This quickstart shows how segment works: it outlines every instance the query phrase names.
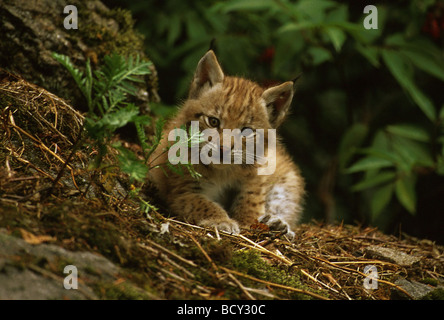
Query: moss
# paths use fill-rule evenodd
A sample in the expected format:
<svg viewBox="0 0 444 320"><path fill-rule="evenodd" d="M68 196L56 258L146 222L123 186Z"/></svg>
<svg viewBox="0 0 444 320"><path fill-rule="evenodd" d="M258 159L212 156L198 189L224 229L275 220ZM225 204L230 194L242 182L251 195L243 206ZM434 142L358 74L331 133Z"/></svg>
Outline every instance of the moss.
<svg viewBox="0 0 444 320"><path fill-rule="evenodd" d="M134 286L125 282L119 284L115 284L104 282L99 282L95 284L94 289L95 293L102 299L119 300L145 300L152 299L154 295L150 291L141 289Z"/></svg>
<svg viewBox="0 0 444 320"><path fill-rule="evenodd" d="M21 232L18 228L31 229L37 225L35 221L27 215L20 215L20 211L17 207L10 205L0 204L0 228L12 229L12 235L21 238Z"/></svg>
<svg viewBox="0 0 444 320"><path fill-rule="evenodd" d="M48 265L49 269L50 269L57 274L64 274L65 268L66 266L71 265L75 265L75 262L67 257L65 256L58 256L60 257L56 257L54 261L50 264Z"/></svg>
<svg viewBox="0 0 444 320"><path fill-rule="evenodd" d="M251 250L242 250L234 253L231 263L233 267L239 271L247 274L262 280L295 288L306 290L308 289L302 284L299 275L293 272L288 272L280 267L266 262L257 251ZM307 299L307 296L298 294L291 293L289 298L294 299Z"/></svg>
<svg viewBox="0 0 444 320"><path fill-rule="evenodd" d="M419 281L419 282L430 285L435 286L439 285L438 284L438 281L436 279L430 278L425 278Z"/></svg>
<svg viewBox="0 0 444 320"><path fill-rule="evenodd" d="M432 291L422 298L422 300L444 300L444 290L443 288L439 288Z"/></svg>
<svg viewBox="0 0 444 320"><path fill-rule="evenodd" d="M108 27L104 27L105 23L102 21L94 22L86 24L79 29L81 39L92 49L99 60L105 55L115 52L121 55L126 56L132 55L143 52L143 44L144 40L143 36L134 30L134 21L130 11L119 8L100 12L100 16L106 19L113 20L117 23L116 28ZM88 9L79 10L79 15L89 16L89 12L85 11Z"/></svg>
<svg viewBox="0 0 444 320"><path fill-rule="evenodd" d="M211 258L216 264L221 263L226 263L226 261L230 261L232 258L233 249L231 243L225 240L217 241L216 240L209 243L207 252Z"/></svg>
<svg viewBox="0 0 444 320"><path fill-rule="evenodd" d="M78 35L73 35L77 39L72 39L74 42L80 39L87 44L89 49L87 55L95 65L102 60L104 56L113 53L117 53L125 57L138 55L146 61L151 61L145 56L144 36L134 28L135 22L130 11L125 9L117 8L110 10L100 10L99 15L90 13L87 8L79 8L79 16L87 17L86 21L91 21L80 28ZM151 101L158 102L159 98L157 93L158 87L158 79L153 66L151 75L147 78L150 97ZM81 65L77 67L84 68Z"/></svg>

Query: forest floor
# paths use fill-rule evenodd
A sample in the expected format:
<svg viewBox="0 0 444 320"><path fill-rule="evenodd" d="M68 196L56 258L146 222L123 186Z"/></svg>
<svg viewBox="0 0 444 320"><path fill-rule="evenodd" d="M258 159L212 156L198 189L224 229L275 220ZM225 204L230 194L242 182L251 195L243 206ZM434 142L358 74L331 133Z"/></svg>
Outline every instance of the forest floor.
<svg viewBox="0 0 444 320"><path fill-rule="evenodd" d="M140 209L140 201L129 192L141 187L140 195L146 195L146 201L153 201L150 186L134 186L114 167L100 171L88 169L88 161L95 152L90 145L80 149L70 157L72 147L83 120L82 116L61 99L41 88L6 73L0 74L0 299L317 299L350 300L377 299L444 299L444 248L428 240L417 239L404 235L397 237L384 234L375 228L347 225L326 225L316 222L299 225L293 241L259 223L235 236L179 221L169 216L161 205L147 212ZM67 264L78 268L79 290L67 290L63 288ZM60 180L55 180L63 165L67 165Z"/></svg>

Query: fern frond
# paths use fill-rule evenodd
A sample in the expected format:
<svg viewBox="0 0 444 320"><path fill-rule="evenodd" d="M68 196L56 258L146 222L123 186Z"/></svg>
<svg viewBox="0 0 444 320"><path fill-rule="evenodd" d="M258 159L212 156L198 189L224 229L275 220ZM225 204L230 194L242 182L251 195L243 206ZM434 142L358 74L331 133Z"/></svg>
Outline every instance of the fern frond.
<svg viewBox="0 0 444 320"><path fill-rule="evenodd" d="M109 140L115 130L130 123L134 123L143 151L145 161L139 160L134 153L119 145L111 145L119 152L118 157L121 169L128 174L132 180L144 181L148 168L146 164L149 156L160 143L163 122L157 121L155 141L153 146L148 145L144 127L150 123L150 117L139 115L139 109L133 104L127 102L127 95L136 95L137 89L135 83L143 82L143 76L151 73L151 62L142 61L139 56L126 59L117 54L105 56L103 65L93 73L89 60L86 64L85 73L75 67L68 57L54 52L53 57L69 71L81 91L87 100L89 113L85 120L85 127L90 138L94 140L99 153L93 164L94 169L99 167L103 157L106 153Z"/></svg>
<svg viewBox="0 0 444 320"><path fill-rule="evenodd" d="M84 76L83 72L79 69L75 67L75 65L71 62L70 58L64 55L53 52L52 55L53 58L60 63L68 70L87 101L88 109L92 109L92 94L93 80L90 63L89 59L87 60L86 69L86 76Z"/></svg>

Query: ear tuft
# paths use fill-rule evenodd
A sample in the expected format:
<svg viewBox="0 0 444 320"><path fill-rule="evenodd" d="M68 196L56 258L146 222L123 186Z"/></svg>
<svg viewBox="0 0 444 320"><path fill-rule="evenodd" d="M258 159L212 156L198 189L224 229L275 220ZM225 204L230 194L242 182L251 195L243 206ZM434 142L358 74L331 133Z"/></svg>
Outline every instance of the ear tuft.
<svg viewBox="0 0 444 320"><path fill-rule="evenodd" d="M209 50L200 60L196 69L193 80L191 85L189 94L189 98L197 98L205 91L209 89L219 83L223 83L224 76L223 72L218 62L213 50Z"/></svg>
<svg viewBox="0 0 444 320"><path fill-rule="evenodd" d="M294 84L292 81L288 81L280 85L266 89L263 93L262 96L266 104L270 122L273 128L277 128L283 121L287 113L291 103L293 97L294 89L293 90Z"/></svg>

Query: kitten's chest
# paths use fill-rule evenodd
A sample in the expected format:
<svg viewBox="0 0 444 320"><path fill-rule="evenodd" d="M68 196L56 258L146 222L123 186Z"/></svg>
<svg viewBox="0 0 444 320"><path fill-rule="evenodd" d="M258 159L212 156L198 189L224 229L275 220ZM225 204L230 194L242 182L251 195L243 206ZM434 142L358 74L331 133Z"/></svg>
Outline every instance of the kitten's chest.
<svg viewBox="0 0 444 320"><path fill-rule="evenodd" d="M202 181L200 184L201 189L201 193L203 194L213 201L219 203L225 210L229 211L233 202L240 191L242 185L240 181L236 179L215 179L213 180Z"/></svg>

